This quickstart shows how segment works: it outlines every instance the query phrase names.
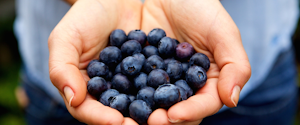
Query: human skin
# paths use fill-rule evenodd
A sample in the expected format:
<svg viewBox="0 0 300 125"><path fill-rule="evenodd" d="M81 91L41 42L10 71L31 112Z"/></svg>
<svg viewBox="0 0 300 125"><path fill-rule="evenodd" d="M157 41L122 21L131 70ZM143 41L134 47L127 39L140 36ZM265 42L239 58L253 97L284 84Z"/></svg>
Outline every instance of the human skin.
<svg viewBox="0 0 300 125"><path fill-rule="evenodd" d="M94 98L87 94L86 84L89 79L85 69L88 63L93 59L97 58L101 50L107 45L109 34L115 29L123 29L127 34L130 30L137 29L141 29L148 33L154 28L160 28L164 29L169 37L175 38L182 42L188 42L193 45L196 51L206 54L209 58L211 62L211 66L207 73L207 84L193 96L187 100L177 103L168 110L162 109L155 110L150 116L148 120L148 124L198 124L206 117L216 113L224 104L230 107L235 107L238 101L240 90L245 84L250 77L251 73L250 65L246 54L243 48L239 31L229 15L218 0L146 0L143 6L139 0L78 0L71 8L51 33L48 43L50 55L49 60L50 79L60 92L65 102L67 108L73 117L87 124L138 124L130 118L125 118L116 110L103 105ZM73 5L75 0L65 0Z"/></svg>

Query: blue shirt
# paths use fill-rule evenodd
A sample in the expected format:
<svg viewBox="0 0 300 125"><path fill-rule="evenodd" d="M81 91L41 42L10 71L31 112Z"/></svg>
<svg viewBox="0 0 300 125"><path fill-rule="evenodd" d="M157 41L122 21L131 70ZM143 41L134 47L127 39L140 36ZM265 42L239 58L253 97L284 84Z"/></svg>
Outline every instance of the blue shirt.
<svg viewBox="0 0 300 125"><path fill-rule="evenodd" d="M221 2L232 18L234 20L240 31L244 47L248 55L252 70L252 76L241 92L240 99L242 99L262 82L270 70L279 53L291 48L291 37L296 27L298 16L298 0L222 0ZM26 70L34 84L42 88L57 101L64 105L62 98L55 87L52 84L49 78L48 63L49 54L47 45L48 37L52 30L68 10L70 6L62 0L17 0L17 16L15 24L15 31L19 44L19 48ZM224 106L222 110L227 109Z"/></svg>

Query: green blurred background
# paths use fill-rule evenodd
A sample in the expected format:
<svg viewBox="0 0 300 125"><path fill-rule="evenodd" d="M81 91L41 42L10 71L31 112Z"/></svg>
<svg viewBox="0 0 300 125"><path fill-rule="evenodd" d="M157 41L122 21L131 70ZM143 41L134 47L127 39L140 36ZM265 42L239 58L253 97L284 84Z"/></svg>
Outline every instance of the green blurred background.
<svg viewBox="0 0 300 125"><path fill-rule="evenodd" d="M15 4L14 0L0 0L0 125L24 125L25 123L24 118L23 111L16 98L15 91L18 86L19 80L19 71L21 63L20 56L18 50L17 41L13 33L13 24L15 16ZM296 49L298 61L298 68L300 72L300 69L300 40L300 28L298 28L295 33L293 38L294 46ZM296 117L294 125L300 125L300 106L299 104L298 112L298 116ZM300 77L300 73L298 76Z"/></svg>

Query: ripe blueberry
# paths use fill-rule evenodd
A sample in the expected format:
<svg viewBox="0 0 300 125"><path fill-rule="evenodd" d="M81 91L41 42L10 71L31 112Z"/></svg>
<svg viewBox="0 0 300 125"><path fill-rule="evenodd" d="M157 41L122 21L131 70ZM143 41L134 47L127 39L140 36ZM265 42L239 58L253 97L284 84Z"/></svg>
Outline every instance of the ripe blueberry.
<svg viewBox="0 0 300 125"><path fill-rule="evenodd" d="M137 53L141 53L142 49L142 47L140 43L135 40L128 40L130 41L126 41L121 47L121 51L124 57L129 56L130 56Z"/></svg>
<svg viewBox="0 0 300 125"><path fill-rule="evenodd" d="M147 38L147 40L149 44L157 47L158 46L158 42L164 37L166 36L166 34L164 30L159 28L154 28L156 29L151 30L148 35Z"/></svg>
<svg viewBox="0 0 300 125"><path fill-rule="evenodd" d="M107 90L107 84L105 80L106 79L104 79L101 77L95 76L97 77L94 77L88 81L87 88L87 89L89 93L90 94L95 97L98 98L99 98L100 94L105 91Z"/></svg>
<svg viewBox="0 0 300 125"><path fill-rule="evenodd" d="M186 73L186 81L189 85L190 86L195 90L198 90L204 86L206 82L207 78L206 72L202 67L198 66L191 66Z"/></svg>
<svg viewBox="0 0 300 125"><path fill-rule="evenodd" d="M156 90L154 94L154 100L156 104L160 107L167 109L176 103L180 101L181 97L180 92L177 86L176 86L172 84L165 84L160 86L156 89Z"/></svg>
<svg viewBox="0 0 300 125"><path fill-rule="evenodd" d="M172 60L167 64L166 68L166 72L167 72L169 76L171 81L175 82L176 80L180 79L182 74L183 68L180 62L176 60Z"/></svg>
<svg viewBox="0 0 300 125"><path fill-rule="evenodd" d="M126 57L126 58L122 60L121 65L120 65L122 73L128 76L134 76L136 75L141 71L143 64L141 64L141 62L136 58L132 56L130 56Z"/></svg>
<svg viewBox="0 0 300 125"><path fill-rule="evenodd" d="M113 76L115 77L113 77L111 82L112 86L112 88L113 88L117 90L122 93L126 93L127 94L131 92L133 86L129 79L124 75L120 73L117 74Z"/></svg>
<svg viewBox="0 0 300 125"><path fill-rule="evenodd" d="M174 84L179 87L181 87L186 90L187 94L187 98L193 95L193 91L190 87L185 80L181 79L181 80L176 81Z"/></svg>
<svg viewBox="0 0 300 125"><path fill-rule="evenodd" d="M126 94L120 94L115 96L114 96L112 100L110 102L110 107L116 109L122 113L124 115L128 114L128 108L131 102L129 98Z"/></svg>
<svg viewBox="0 0 300 125"><path fill-rule="evenodd" d="M144 46L146 42L147 37L145 33L141 30L135 29L137 30L133 30L129 32L128 36L128 40L134 40L138 41L141 45L142 46Z"/></svg>
<svg viewBox="0 0 300 125"><path fill-rule="evenodd" d="M196 53L190 58L189 65L190 66L191 66L195 65L200 66L206 70L204 71L208 71L208 70L210 67L210 61L209 59L205 54L201 53Z"/></svg>
<svg viewBox="0 0 300 125"><path fill-rule="evenodd" d="M146 73L150 73L152 70L157 69L164 69L165 67L164 61L163 60L160 56L156 55L153 55L147 58L145 63L143 67L143 68Z"/></svg>
<svg viewBox="0 0 300 125"><path fill-rule="evenodd" d="M149 45L145 47L144 47L142 51L142 52L147 58L153 55L159 55L158 49L154 46L150 45Z"/></svg>
<svg viewBox="0 0 300 125"><path fill-rule="evenodd" d="M147 125L147 121L149 117L152 112L151 108L149 107L145 101L141 100L136 100L132 102L129 106L129 113L131 118L135 120L138 124L143 125Z"/></svg>
<svg viewBox="0 0 300 125"><path fill-rule="evenodd" d="M120 48L123 43L127 41L127 37L125 32L124 31L120 29L115 29L117 30L112 31L112 33L111 33L109 38L110 40L110 45L115 46Z"/></svg>
<svg viewBox="0 0 300 125"><path fill-rule="evenodd" d="M144 101L153 109L155 105L154 99L154 95L155 89L151 87L145 87L140 90L138 92L136 98L137 96L137 100L142 100Z"/></svg>
<svg viewBox="0 0 300 125"><path fill-rule="evenodd" d="M155 69L151 71L148 76L147 81L147 85L151 87L156 88L160 85L169 83L170 81L170 79L166 71L165 71L161 69Z"/></svg>
<svg viewBox="0 0 300 125"><path fill-rule="evenodd" d="M161 57L166 58L173 57L175 55L176 47L177 46L176 42L171 39L173 38L168 37L164 37L159 41L158 46L158 51Z"/></svg>
<svg viewBox="0 0 300 125"><path fill-rule="evenodd" d="M87 73L90 78L92 78L96 76L105 77L107 74L108 76L109 71L109 67L104 64L105 63L99 62L94 62L90 64L87 68Z"/></svg>
<svg viewBox="0 0 300 125"><path fill-rule="evenodd" d="M100 61L106 64L110 69L114 69L115 66L121 62L122 58L122 54L120 49L114 46L111 46L104 48L101 52L99 56Z"/></svg>
<svg viewBox="0 0 300 125"><path fill-rule="evenodd" d="M136 76L133 80L135 88L138 90L142 89L142 88L147 86L147 77L148 77L146 73L140 72L140 74Z"/></svg>
<svg viewBox="0 0 300 125"><path fill-rule="evenodd" d="M114 96L116 96L120 94L117 90L113 89L109 89L105 91L101 94L101 95L99 99L99 103L100 101L103 105L108 106L110 105L110 101L112 100Z"/></svg>

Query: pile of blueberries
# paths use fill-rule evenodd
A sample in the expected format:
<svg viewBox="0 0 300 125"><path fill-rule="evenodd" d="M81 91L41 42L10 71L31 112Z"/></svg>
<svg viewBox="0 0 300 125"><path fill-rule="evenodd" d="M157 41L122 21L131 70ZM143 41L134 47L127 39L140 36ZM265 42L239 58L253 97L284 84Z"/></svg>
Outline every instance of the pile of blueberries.
<svg viewBox="0 0 300 125"><path fill-rule="evenodd" d="M167 109L178 102L185 100L194 94L194 93L205 85L207 78L206 72L210 66L210 62L207 56L201 53L196 53L192 45L186 42L179 43L177 40L166 36L165 30L159 28L155 28L147 35L141 30L131 30L128 35L121 29L116 29L110 34L109 41L109 45L100 52L99 59L92 60L87 67L88 76L91 78L88 82L87 87L89 94L93 96L104 105L118 110L125 116L130 117L140 124L147 124L147 120L152 111L158 108L163 108Z"/></svg>

